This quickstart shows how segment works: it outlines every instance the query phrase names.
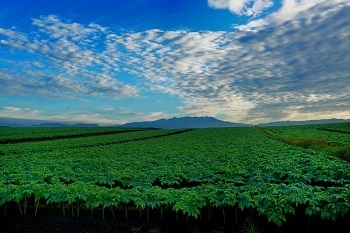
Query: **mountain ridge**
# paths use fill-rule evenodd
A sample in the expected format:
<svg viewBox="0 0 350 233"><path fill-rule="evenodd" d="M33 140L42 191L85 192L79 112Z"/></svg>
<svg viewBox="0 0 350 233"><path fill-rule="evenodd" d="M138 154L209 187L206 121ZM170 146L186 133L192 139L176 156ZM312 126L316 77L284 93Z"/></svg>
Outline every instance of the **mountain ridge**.
<svg viewBox="0 0 350 233"><path fill-rule="evenodd" d="M95 123L86 123L69 121L65 121L45 120L32 119L18 118L4 117L0 117L0 126L15 127L99 127L101 126Z"/></svg>
<svg viewBox="0 0 350 233"><path fill-rule="evenodd" d="M28 126L31 127L101 127L97 124L91 123L82 123L70 124L66 124L58 122L51 122L49 123L41 123Z"/></svg>
<svg viewBox="0 0 350 233"><path fill-rule="evenodd" d="M248 124L238 123L231 122L219 120L213 117L208 116L204 117L192 117L186 116L184 117L175 117L167 119L161 119L153 121L132 122L119 125L119 127L139 127L143 128L149 127L170 129L175 128L200 128L223 127L242 127L253 126Z"/></svg>
<svg viewBox="0 0 350 233"><path fill-rule="evenodd" d="M299 125L303 125L322 124L326 124L337 123L341 123L350 122L350 119L343 119L331 118L329 119L312 120L300 121L278 121L263 123L258 124L258 126L286 126Z"/></svg>

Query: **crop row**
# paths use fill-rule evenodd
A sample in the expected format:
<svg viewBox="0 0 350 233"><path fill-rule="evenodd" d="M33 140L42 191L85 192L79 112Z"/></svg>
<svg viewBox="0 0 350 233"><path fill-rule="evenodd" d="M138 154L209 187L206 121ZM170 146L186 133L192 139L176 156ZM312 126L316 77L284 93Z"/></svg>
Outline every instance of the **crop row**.
<svg viewBox="0 0 350 233"><path fill-rule="evenodd" d="M130 131L126 130L124 131L120 131L114 132L109 131L106 135L90 136L49 140L31 142L21 143L22 144L15 143L2 145L0 151L0 155L4 155L23 154L27 155L32 153L52 151L66 149L72 149L77 148L88 147L103 146L112 144L130 142L128 141L142 140L160 136L164 136L176 133L180 133L184 130L134 130Z"/></svg>
<svg viewBox="0 0 350 233"><path fill-rule="evenodd" d="M18 204L21 208L22 203L26 202L30 197L34 196L36 204L51 203L71 205L77 203L86 208L100 208L115 207L129 205L140 209L153 208L166 208L171 209L175 212L181 212L186 215L198 218L205 207L235 207L241 210L252 209L265 216L270 221L280 225L285 221L287 215L294 215L298 207L302 207L307 216L319 216L323 219L336 220L339 216L343 216L349 212L350 208L349 198L350 192L350 185L346 185L342 188L331 187L327 188L307 185L303 183L299 183L290 185L284 184L277 184L261 183L250 185L236 186L230 183L204 184L196 187L176 189L172 188L164 189L158 186L142 186L129 189L121 189L118 187L110 189L90 184L80 182L76 182L66 185L59 182L55 182L51 184L33 184L0 186L0 206L4 204L13 202Z"/></svg>
<svg viewBox="0 0 350 233"><path fill-rule="evenodd" d="M317 128L323 130L328 130L332 132L346 133L349 134L350 132L350 122L346 122L342 123L328 124L318 125Z"/></svg>
<svg viewBox="0 0 350 233"><path fill-rule="evenodd" d="M41 128L36 128L28 127L20 128L0 127L0 144L6 144L22 142L33 141L50 140L66 138L84 137L89 136L101 135L112 134L127 131L132 131L149 130L147 129L128 128L106 127L63 127Z"/></svg>
<svg viewBox="0 0 350 233"><path fill-rule="evenodd" d="M276 127L270 128L258 128L261 133L267 137L287 144L304 148L311 148L328 153L328 154L342 159L348 162L350 161L350 144L345 144L343 139L343 143L339 142L330 142L324 139L319 138L311 137L310 136L310 132L315 137L314 128L304 128L304 125L303 128L299 127L285 127L288 129L274 128ZM334 133L332 129L330 132L327 128L326 133L330 134L334 134L339 137L339 132ZM349 139L343 136L342 138L347 140ZM301 132L305 131L309 134L303 133ZM321 138L326 138L327 134ZM297 137L294 135L300 135ZM293 134L294 136L289 136Z"/></svg>
<svg viewBox="0 0 350 233"><path fill-rule="evenodd" d="M295 126L273 127L267 127L268 130L280 135L303 138L318 139L327 141L331 145L338 146L350 145L350 138L348 134L344 133L338 133L341 132L346 132L346 127L342 128L333 126L334 124L330 124L328 125L313 125ZM346 123L338 125L346 125Z"/></svg>

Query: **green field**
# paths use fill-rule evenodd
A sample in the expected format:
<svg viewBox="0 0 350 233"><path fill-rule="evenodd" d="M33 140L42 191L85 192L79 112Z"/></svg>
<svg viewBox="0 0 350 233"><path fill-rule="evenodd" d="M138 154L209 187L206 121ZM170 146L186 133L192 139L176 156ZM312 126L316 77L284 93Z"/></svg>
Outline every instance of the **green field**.
<svg viewBox="0 0 350 233"><path fill-rule="evenodd" d="M339 221L350 214L350 164L340 156L335 156L327 151L319 148L304 148L288 144L267 136L258 127L190 129L185 130L97 128L82 129L72 128L14 128L0 127L0 207L4 212L15 208L19 215L37 214L39 205L50 205L62 211L62 215L68 215L68 207L77 215L81 211L95 211L107 208L124 209L127 218L128 211L146 211L148 220L150 210L159 213L159 219L163 219L163 211L173 212L174 219L183 216L201 222L204 215L210 218L211 209L218 211L220 224L237 224L250 216L264 219L267 223L282 227L296 217L309 220L311 218L319 224ZM268 132L278 135L302 138L316 138L326 141L331 145L348 148L350 141L350 135L342 132L349 132L349 123L318 126L269 127L263 128ZM35 212L27 213L29 208L35 209Z"/></svg>
<svg viewBox="0 0 350 233"><path fill-rule="evenodd" d="M317 125L312 125L294 126L272 127L268 127L269 130L275 133L294 137L309 138L315 138L327 141L331 145L350 145L350 122L348 123L331 124Z"/></svg>

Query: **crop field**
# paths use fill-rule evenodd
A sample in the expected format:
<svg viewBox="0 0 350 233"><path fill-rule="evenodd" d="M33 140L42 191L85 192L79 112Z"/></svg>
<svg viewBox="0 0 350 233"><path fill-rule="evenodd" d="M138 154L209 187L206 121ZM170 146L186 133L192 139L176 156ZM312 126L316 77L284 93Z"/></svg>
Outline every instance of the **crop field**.
<svg viewBox="0 0 350 233"><path fill-rule="evenodd" d="M37 219L53 218L60 219L52 226L58 228L57 222L75 219L86 220L88 226L94 221L102 221L105 230L100 232L306 232L317 232L328 227L333 230L343 227L350 228L350 166L348 157L350 142L350 125L340 124L279 127L208 128L204 129L156 129L98 128L16 128L0 127L0 216L8 232L25 232L23 228L41 231L43 225L33 223ZM327 147L302 147L280 139L297 140L312 139L326 143ZM329 148L337 148L337 153L330 152Z"/></svg>
<svg viewBox="0 0 350 233"><path fill-rule="evenodd" d="M280 134L297 137L308 138L315 138L327 141L330 145L350 145L350 123L338 123L340 124L335 124L313 125L294 126L274 127L269 127L269 129L275 133Z"/></svg>

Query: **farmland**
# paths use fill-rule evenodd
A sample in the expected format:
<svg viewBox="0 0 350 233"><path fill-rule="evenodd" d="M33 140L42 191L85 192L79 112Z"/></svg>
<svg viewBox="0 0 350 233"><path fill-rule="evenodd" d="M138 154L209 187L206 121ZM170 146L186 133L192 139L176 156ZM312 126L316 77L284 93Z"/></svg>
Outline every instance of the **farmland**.
<svg viewBox="0 0 350 233"><path fill-rule="evenodd" d="M322 227L350 226L349 218L350 202L350 163L342 156L336 156L321 148L305 148L289 144L277 139L282 137L307 138L315 138L325 141L330 145L339 146L346 149L350 145L349 124L332 124L321 126L265 127L263 132L257 127L233 128L179 129L170 130L158 129L92 128L0 128L0 204L1 216L8 220L7 227L14 232L17 228L11 219L41 218L45 215L54 215L64 219L101 219L112 223L117 221L129 224L132 220L134 225L128 228L129 232L136 232L136 228L144 223L148 226L169 225L173 224L183 226L183 231L213 232L211 231L236 232L246 227L248 219L262 232L291 232L287 229L294 229L316 232Z"/></svg>

